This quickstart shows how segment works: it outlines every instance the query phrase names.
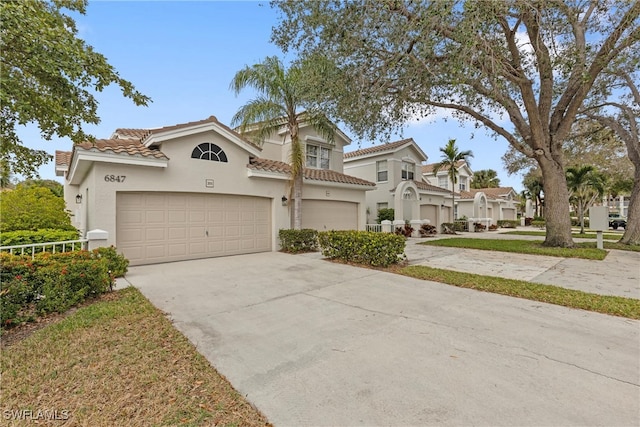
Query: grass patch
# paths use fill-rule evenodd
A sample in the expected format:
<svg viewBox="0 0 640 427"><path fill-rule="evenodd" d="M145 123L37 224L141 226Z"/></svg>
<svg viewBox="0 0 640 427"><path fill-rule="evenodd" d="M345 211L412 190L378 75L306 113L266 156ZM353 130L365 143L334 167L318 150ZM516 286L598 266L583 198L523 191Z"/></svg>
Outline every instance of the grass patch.
<svg viewBox="0 0 640 427"><path fill-rule="evenodd" d="M516 235L537 236L546 237L546 231L514 231L504 232L500 234L512 235ZM572 233L572 237L577 238L583 238L596 239L597 237L596 233ZM608 240L614 240L616 241L621 239L623 234L603 233L603 239Z"/></svg>
<svg viewBox="0 0 640 427"><path fill-rule="evenodd" d="M628 251L635 252L640 252L640 245L629 245L616 242L611 242L603 241L603 247L606 249L611 249ZM579 242L581 243L576 243L576 247L581 248L596 248L597 242Z"/></svg>
<svg viewBox="0 0 640 427"><path fill-rule="evenodd" d="M640 319L640 300L636 299L614 296L608 296L595 294L548 285L533 283L525 281L480 275L421 266L408 266L394 271L415 278L439 282L455 286L537 301L633 319Z"/></svg>
<svg viewBox="0 0 640 427"><path fill-rule="evenodd" d="M247 426L268 425L267 420L234 390L225 378L216 372L207 361L181 333L135 288L128 288L114 293L112 298L86 306L60 321L44 328L18 343L2 349L1 360L2 384L2 411L57 411L58 416L67 413L71 425L109 426L240 425ZM25 420L8 421L8 425L23 425Z"/></svg>
<svg viewBox="0 0 640 427"><path fill-rule="evenodd" d="M474 249L497 251L520 253L535 255L543 255L570 258L580 258L598 260L605 259L607 251L595 248L595 241L593 247L560 248L544 247L540 241L520 240L492 239L456 238L449 238L419 243L425 245Z"/></svg>

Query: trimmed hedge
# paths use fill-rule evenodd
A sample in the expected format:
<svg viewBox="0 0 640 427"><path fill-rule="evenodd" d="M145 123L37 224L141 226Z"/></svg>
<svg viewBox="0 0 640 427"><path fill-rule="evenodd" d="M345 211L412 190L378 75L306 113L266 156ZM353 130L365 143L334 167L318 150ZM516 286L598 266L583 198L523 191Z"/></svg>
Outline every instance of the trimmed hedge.
<svg viewBox="0 0 640 427"><path fill-rule="evenodd" d="M546 223L545 220L534 220L532 221L531 222L531 226L537 227L541 229L545 228L546 227Z"/></svg>
<svg viewBox="0 0 640 427"><path fill-rule="evenodd" d="M393 221L395 217L395 212L393 208L383 208L378 210L377 223L381 224L383 220L386 220Z"/></svg>
<svg viewBox="0 0 640 427"><path fill-rule="evenodd" d="M73 240L78 240L79 236L79 232L77 230L41 229L36 231L26 230L10 231L1 233L0 238L0 246L8 246L29 244L53 242Z"/></svg>
<svg viewBox="0 0 640 427"><path fill-rule="evenodd" d="M497 226L503 228L517 228L519 224L520 226L520 221L518 220L498 220L497 222Z"/></svg>
<svg viewBox="0 0 640 427"><path fill-rule="evenodd" d="M323 231L318 234L319 245L324 256L333 259L373 266L387 267L400 261L404 255L405 239L402 235L398 235L390 233L380 233L361 231Z"/></svg>
<svg viewBox="0 0 640 427"><path fill-rule="evenodd" d="M571 217L571 225L574 227L579 227L580 225L580 219L575 217ZM588 228L590 223L589 218L585 218L584 221L584 225L587 229Z"/></svg>
<svg viewBox="0 0 640 427"><path fill-rule="evenodd" d="M280 229L279 232L280 245L283 252L293 253L310 252L314 252L318 250L318 232L314 229L303 229L299 230L289 229Z"/></svg>
<svg viewBox="0 0 640 427"><path fill-rule="evenodd" d="M30 256L23 256L0 253L0 328L10 327L23 322L32 320L37 316L52 312L63 312L89 297L101 294L112 288L117 273L125 272L129 261L116 253L114 248L102 248L91 251L84 250L61 253L38 253L32 260Z"/></svg>

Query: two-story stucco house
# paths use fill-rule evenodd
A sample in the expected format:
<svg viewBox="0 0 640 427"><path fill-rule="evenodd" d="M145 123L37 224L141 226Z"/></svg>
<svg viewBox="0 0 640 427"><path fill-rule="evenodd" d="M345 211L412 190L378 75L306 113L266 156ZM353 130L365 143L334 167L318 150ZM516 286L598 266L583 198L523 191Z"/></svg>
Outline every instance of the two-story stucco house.
<svg viewBox="0 0 640 427"><path fill-rule="evenodd" d="M396 221L427 220L433 225L439 227L442 222L447 222L450 214L451 202L448 191L423 181L421 174L422 164L427 161L428 157L412 138L402 140L345 153L344 158L344 169L346 173L376 183L376 188L366 193L366 202L369 222L374 224L379 209L393 207Z"/></svg>
<svg viewBox="0 0 640 427"><path fill-rule="evenodd" d="M253 143L211 116L207 119L154 129L118 129L109 138L75 145L70 152L56 152L56 173L64 177L65 199L76 226L83 234L92 229L108 231L108 244L116 245L134 265L276 250L278 229L291 227L289 195L289 167L287 162L290 139L286 130L274 135L261 146ZM320 229L364 229L366 222L365 193L376 186L373 182L343 174L343 148L352 142L340 131L332 144L314 134L309 126L302 125L300 131L307 155L307 166L304 171L302 214L303 227Z"/></svg>

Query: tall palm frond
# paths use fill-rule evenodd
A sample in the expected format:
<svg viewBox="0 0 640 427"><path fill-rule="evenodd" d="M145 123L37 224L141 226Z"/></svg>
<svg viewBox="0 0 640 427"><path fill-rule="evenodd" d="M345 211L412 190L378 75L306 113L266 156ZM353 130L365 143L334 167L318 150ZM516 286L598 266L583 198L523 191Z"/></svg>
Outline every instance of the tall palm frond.
<svg viewBox="0 0 640 427"><path fill-rule="evenodd" d="M435 165L433 170L435 175L442 169L448 169L447 173L452 183L452 215L454 221L455 219L455 185L457 182L457 177L458 173L457 166L459 162L464 160L469 165L469 158L474 156L471 150L459 151L455 139L450 139L446 145L446 146L439 149L442 154L441 157L442 160Z"/></svg>

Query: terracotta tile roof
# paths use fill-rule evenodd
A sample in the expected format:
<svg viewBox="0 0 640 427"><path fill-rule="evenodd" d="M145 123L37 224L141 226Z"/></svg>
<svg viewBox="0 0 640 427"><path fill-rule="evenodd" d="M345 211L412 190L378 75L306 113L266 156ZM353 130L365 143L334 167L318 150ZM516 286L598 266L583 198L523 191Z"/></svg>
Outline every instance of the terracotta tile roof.
<svg viewBox="0 0 640 427"><path fill-rule="evenodd" d="M421 181L414 181L416 185L419 189L438 192L450 194L450 191L446 189L432 185L428 183Z"/></svg>
<svg viewBox="0 0 640 427"><path fill-rule="evenodd" d="M511 187L497 187L493 188L487 188L471 190L472 191L480 191L484 192L487 197L491 197L500 198L503 196L516 191Z"/></svg>
<svg viewBox="0 0 640 427"><path fill-rule="evenodd" d="M64 151L56 150L55 153L55 165L58 166L68 166L70 162L70 160L72 153L71 151Z"/></svg>
<svg viewBox="0 0 640 427"><path fill-rule="evenodd" d="M371 154L377 153L381 153L386 151L390 151L400 147L410 142L414 142L412 138L408 138L398 141L374 146L350 152L344 153L344 158L351 158Z"/></svg>
<svg viewBox="0 0 640 427"><path fill-rule="evenodd" d="M431 164L423 165L422 168L422 173L425 174L433 173L434 168L437 163L433 163ZM463 160L461 160L456 163L456 167L459 168L465 164L467 163ZM445 166L440 169L440 171L448 171L450 167L446 166Z"/></svg>
<svg viewBox="0 0 640 427"><path fill-rule="evenodd" d="M134 139L141 140L151 129L139 129L123 128L119 128L115 130L112 139Z"/></svg>
<svg viewBox="0 0 640 427"><path fill-rule="evenodd" d="M311 180L322 181L369 186L373 187L376 184L362 179L330 170L304 168L304 178ZM284 174L290 174L290 166L284 162L260 158L252 158L247 167L251 169Z"/></svg>
<svg viewBox="0 0 640 427"><path fill-rule="evenodd" d="M212 115L206 119L163 127L159 128L152 129L148 129L141 138L141 142L149 136L149 135L175 130L208 123L214 123L228 131L232 133L240 139L257 149L262 150L259 146L247 139L234 130L220 122L216 117Z"/></svg>
<svg viewBox="0 0 640 427"><path fill-rule="evenodd" d="M123 154L131 156L153 157L159 159L168 160L168 157L163 153L161 151L146 147L136 140L130 139L98 139L92 142L85 142L75 145L73 149L82 149L88 151L97 151L106 153Z"/></svg>

